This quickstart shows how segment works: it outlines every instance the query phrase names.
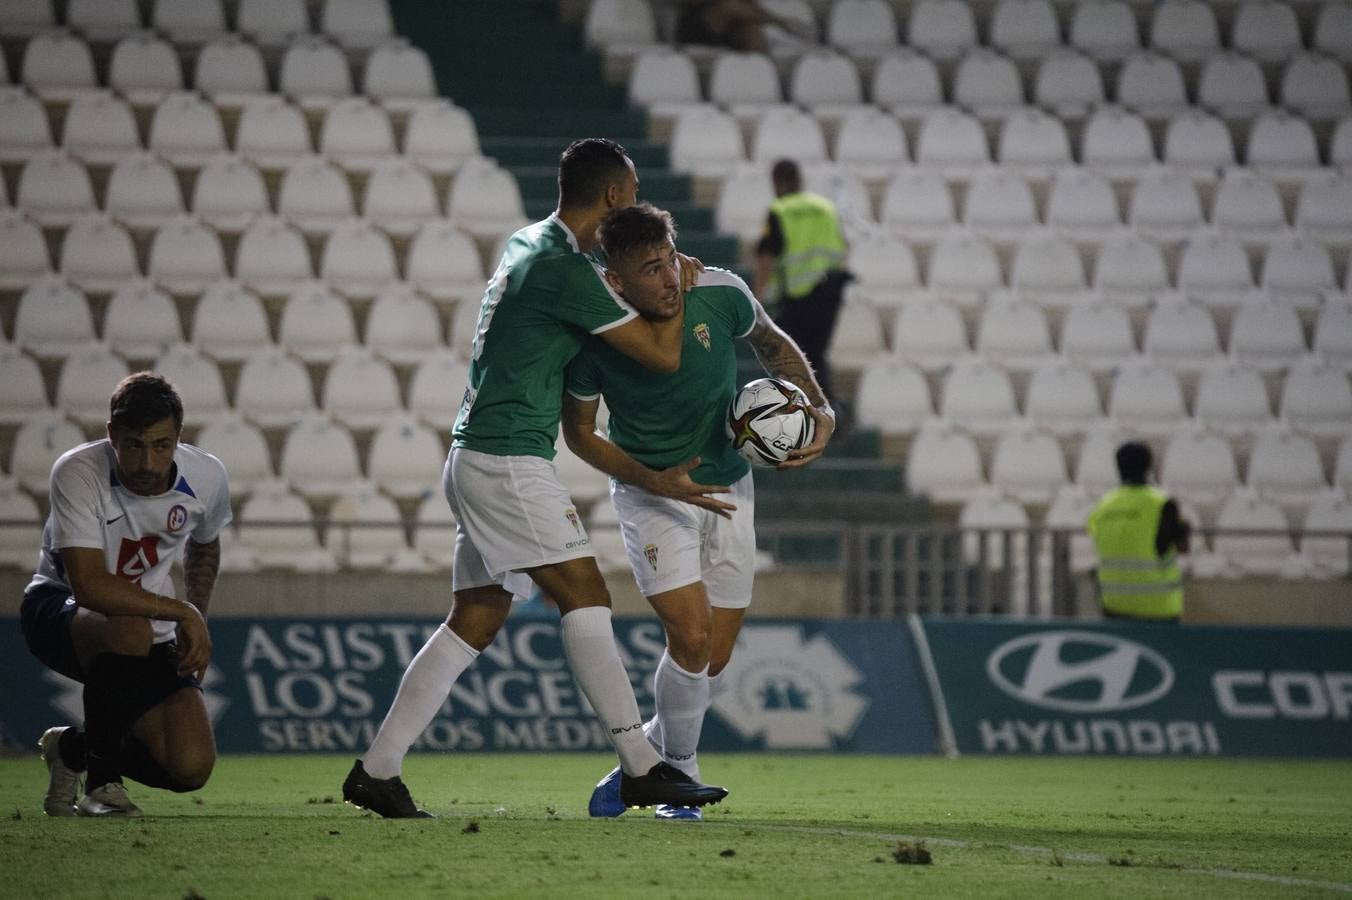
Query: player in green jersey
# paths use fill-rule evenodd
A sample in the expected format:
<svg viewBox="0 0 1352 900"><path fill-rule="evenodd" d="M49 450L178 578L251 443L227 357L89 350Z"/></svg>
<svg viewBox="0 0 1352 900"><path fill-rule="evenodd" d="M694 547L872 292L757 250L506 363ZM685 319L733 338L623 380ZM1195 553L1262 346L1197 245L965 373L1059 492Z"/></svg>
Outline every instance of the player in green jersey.
<svg viewBox="0 0 1352 900"><path fill-rule="evenodd" d="M587 253L595 248L597 226L608 211L634 204L639 180L623 147L603 138L573 142L563 153L559 168L559 207L550 217L514 233L485 292L473 341L469 377L442 482L457 524L453 566L454 603L449 617L411 661L394 702L368 752L355 763L343 787L345 800L388 817L423 817L399 776L404 755L436 714L456 679L494 639L510 611L513 596L529 596L532 581L559 604L564 652L576 680L607 731L622 763L621 801L632 807L669 803L697 806L722 800L724 789L701 785L665 762L644 737L637 702L614 640L609 596L583 527L553 462L563 389L563 370L590 334L654 374L678 370L681 351L681 316L662 321L642 317L610 288Z"/></svg>
<svg viewBox="0 0 1352 900"><path fill-rule="evenodd" d="M602 342L592 340L568 369L563 425L566 441L577 455L613 477L611 490L631 567L641 589L663 622L668 646L654 677L656 716L644 730L664 759L698 781L697 746L704 716L720 676L728 663L751 598L755 556L754 495L749 465L734 450L725 432L724 417L737 387L735 341L746 340L770 373L800 386L810 398L817 431L813 444L791 454L783 469L805 465L820 456L834 429L835 418L804 354L768 316L740 277L719 269L706 270L692 289L682 295L676 269L675 230L669 214L646 204L612 211L601 224L600 238L608 263L606 281L642 315L656 321L683 321L682 367L674 374L654 375ZM623 812L617 769L597 785L588 809L593 816L615 816ZM659 818L700 818L699 809L672 803L657 808ZM607 437L597 433L597 411L603 397L610 413Z"/></svg>

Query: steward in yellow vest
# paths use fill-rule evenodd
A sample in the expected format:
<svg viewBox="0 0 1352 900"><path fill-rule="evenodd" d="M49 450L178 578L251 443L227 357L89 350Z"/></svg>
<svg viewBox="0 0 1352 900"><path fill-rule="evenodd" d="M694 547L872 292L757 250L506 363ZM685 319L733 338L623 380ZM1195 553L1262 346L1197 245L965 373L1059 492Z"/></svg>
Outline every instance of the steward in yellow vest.
<svg viewBox="0 0 1352 900"><path fill-rule="evenodd" d="M1152 464L1152 453L1144 443L1128 442L1118 448L1116 459L1122 485L1104 496L1089 516L1087 529L1096 546L1099 559L1097 577L1105 616L1162 621L1179 621L1183 610L1183 590L1177 554L1188 550L1189 525L1181 519L1176 503L1161 491L1145 483Z"/></svg>

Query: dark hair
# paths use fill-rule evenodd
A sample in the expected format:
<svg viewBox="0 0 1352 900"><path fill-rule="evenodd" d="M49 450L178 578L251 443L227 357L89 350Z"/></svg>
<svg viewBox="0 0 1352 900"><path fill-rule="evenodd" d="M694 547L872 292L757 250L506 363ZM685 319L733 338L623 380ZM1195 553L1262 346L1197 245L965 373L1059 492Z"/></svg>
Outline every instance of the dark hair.
<svg viewBox="0 0 1352 900"><path fill-rule="evenodd" d="M559 204L560 208L585 206L599 201L608 187L620 181L629 170L627 151L615 141L603 138L588 138L575 141L566 148L561 156L558 170Z"/></svg>
<svg viewBox="0 0 1352 900"><path fill-rule="evenodd" d="M1122 444L1116 451L1116 464L1121 480L1126 483L1139 485L1145 483L1147 474L1153 464L1153 455L1149 447L1145 443L1137 441L1129 441Z"/></svg>
<svg viewBox="0 0 1352 900"><path fill-rule="evenodd" d="M782 186L795 190L801 187L802 181L801 170L795 161L788 159L780 159L774 163L771 172L772 182L777 186Z"/></svg>
<svg viewBox="0 0 1352 900"><path fill-rule="evenodd" d="M141 371L127 376L115 387L110 400L110 427L117 431L141 431L172 415L176 431L181 430L184 416L181 398L171 383L163 376L147 371Z"/></svg>
<svg viewBox="0 0 1352 900"><path fill-rule="evenodd" d="M634 206L613 209L604 217L598 229L598 239L609 261L620 261L636 251L675 240L676 228L671 214L648 203L641 203Z"/></svg>

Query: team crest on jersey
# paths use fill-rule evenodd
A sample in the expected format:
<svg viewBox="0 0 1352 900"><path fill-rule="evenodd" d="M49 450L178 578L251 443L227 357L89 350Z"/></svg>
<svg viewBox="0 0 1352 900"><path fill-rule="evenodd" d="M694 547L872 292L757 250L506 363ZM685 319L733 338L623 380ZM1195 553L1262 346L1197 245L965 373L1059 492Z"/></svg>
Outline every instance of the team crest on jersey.
<svg viewBox="0 0 1352 900"><path fill-rule="evenodd" d="M698 323L693 330L694 335L706 351L711 350L711 335L709 327L706 323Z"/></svg>
<svg viewBox="0 0 1352 900"><path fill-rule="evenodd" d="M116 570L117 575L139 585L142 577L158 564L158 536L153 535L139 539L123 538L120 545Z"/></svg>
<svg viewBox="0 0 1352 900"><path fill-rule="evenodd" d="M644 554L649 564L655 572L657 570L658 562L658 547L654 544L649 543L644 546Z"/></svg>
<svg viewBox="0 0 1352 900"><path fill-rule="evenodd" d="M574 508L569 507L564 512L565 517L579 535L582 535L582 527L578 516Z"/></svg>
<svg viewBox="0 0 1352 900"><path fill-rule="evenodd" d="M184 506L176 504L169 511L166 522L167 529L171 532L175 532L179 530L186 524L187 518L187 512Z"/></svg>

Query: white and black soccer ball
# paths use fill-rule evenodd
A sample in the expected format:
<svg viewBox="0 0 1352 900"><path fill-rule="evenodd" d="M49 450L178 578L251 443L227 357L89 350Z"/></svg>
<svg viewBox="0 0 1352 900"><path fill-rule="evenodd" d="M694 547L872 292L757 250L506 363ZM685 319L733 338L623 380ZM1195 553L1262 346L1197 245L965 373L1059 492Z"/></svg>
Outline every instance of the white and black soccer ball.
<svg viewBox="0 0 1352 900"><path fill-rule="evenodd" d="M738 453L754 465L773 467L786 460L790 452L809 445L815 437L815 420L807 413L810 405L805 393L791 383L777 378L761 378L749 382L738 391L729 407L726 423L728 435Z"/></svg>

